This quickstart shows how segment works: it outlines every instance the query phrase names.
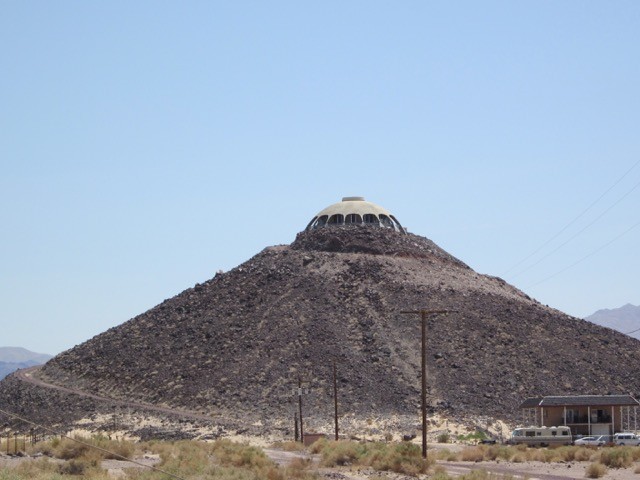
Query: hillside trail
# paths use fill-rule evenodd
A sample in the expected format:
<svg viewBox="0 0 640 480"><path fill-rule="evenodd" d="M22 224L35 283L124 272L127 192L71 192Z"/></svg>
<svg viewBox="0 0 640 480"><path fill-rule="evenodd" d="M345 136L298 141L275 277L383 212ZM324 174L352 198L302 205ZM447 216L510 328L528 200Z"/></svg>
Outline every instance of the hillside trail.
<svg viewBox="0 0 640 480"><path fill-rule="evenodd" d="M210 422L213 420L212 416L206 415L191 411L169 407L165 407L139 402L126 401L99 395L77 389L70 388L46 382L34 376L41 367L41 365L18 370L14 373L15 377L21 381L43 388L52 389L68 394L76 395L87 398L127 408L136 408L179 417Z"/></svg>

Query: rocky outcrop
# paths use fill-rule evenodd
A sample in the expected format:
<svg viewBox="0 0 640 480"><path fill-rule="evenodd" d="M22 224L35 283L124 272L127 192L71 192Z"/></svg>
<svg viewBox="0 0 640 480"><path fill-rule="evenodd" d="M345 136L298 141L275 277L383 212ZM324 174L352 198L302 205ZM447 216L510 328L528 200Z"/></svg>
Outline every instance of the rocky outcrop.
<svg viewBox="0 0 640 480"><path fill-rule="evenodd" d="M198 411L236 426L259 425L268 430L289 423L295 409L293 390L300 378L310 392L304 397L305 413L311 425L330 421L333 410L331 365L336 361L341 415L364 420L392 417L405 424L415 423L419 405L420 369L420 322L417 316L400 314L402 310L420 308L455 310L450 314L428 319L428 398L432 409L452 418L480 415L509 419L519 417L518 406L523 398L536 395L640 393L640 379L633 373L640 362L640 341L541 305L499 278L480 275L424 237L365 226L324 228L299 234L291 245L270 247L236 268L189 289L121 325L103 333L49 361L39 374L42 380L124 401L129 400ZM20 387L15 380L0 383L0 398L7 402ZM23 408L25 414L47 406L46 398L37 398ZM70 421L80 416L82 408L67 415Z"/></svg>

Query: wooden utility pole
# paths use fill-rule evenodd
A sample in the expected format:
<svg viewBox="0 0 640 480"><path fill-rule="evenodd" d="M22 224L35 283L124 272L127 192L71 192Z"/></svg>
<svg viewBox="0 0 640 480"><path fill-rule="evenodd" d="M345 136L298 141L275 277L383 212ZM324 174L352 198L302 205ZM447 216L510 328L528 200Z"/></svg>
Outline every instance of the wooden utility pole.
<svg viewBox="0 0 640 480"><path fill-rule="evenodd" d="M333 377L334 409L334 413L335 435L335 440L337 441L339 440L338 417L338 411L337 388L337 374L336 363L334 359L333 364Z"/></svg>
<svg viewBox="0 0 640 480"><path fill-rule="evenodd" d="M402 314L420 314L421 318L421 393L422 429L422 457L427 459L427 425L426 402L426 388L427 384L426 363L426 334L427 324L426 320L428 315L432 315L445 314L451 312L447 310L432 310L420 309L422 310L401 311Z"/></svg>
<svg viewBox="0 0 640 480"><path fill-rule="evenodd" d="M303 424L302 405L302 394L303 396L302 383L300 376L298 379L298 402L299 410L300 432L300 440L303 444L304 442Z"/></svg>

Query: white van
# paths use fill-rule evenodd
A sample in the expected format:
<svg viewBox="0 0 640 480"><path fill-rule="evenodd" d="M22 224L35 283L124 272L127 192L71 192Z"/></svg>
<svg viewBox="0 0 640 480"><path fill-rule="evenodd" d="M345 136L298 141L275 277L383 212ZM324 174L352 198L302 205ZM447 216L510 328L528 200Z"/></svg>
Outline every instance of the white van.
<svg viewBox="0 0 640 480"><path fill-rule="evenodd" d="M509 443L514 444L524 444L534 446L565 445L570 445L572 442L572 436L570 428L566 426L552 427L538 427L516 428L512 433Z"/></svg>
<svg viewBox="0 0 640 480"><path fill-rule="evenodd" d="M640 445L640 437L639 437L633 433L624 432L614 434L613 439L613 443L617 445L629 445L636 446Z"/></svg>

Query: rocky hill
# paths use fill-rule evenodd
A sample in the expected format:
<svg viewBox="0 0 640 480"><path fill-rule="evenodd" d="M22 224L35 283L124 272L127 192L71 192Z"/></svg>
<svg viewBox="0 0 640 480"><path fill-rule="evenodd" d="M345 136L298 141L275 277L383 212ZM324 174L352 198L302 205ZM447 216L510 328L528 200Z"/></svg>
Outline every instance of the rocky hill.
<svg viewBox="0 0 640 480"><path fill-rule="evenodd" d="M640 340L640 306L635 306L631 304L627 304L619 308L599 310L584 319L596 324L616 330L629 335Z"/></svg>
<svg viewBox="0 0 640 480"><path fill-rule="evenodd" d="M640 360L640 341L541 305L499 278L478 274L424 237L361 225L346 227L326 227L300 233L291 245L269 247L236 268L189 289L121 325L103 333L49 361L37 376L45 381L115 399L142 402L201 412L231 428L257 428L261 431L289 427L295 407L292 391L300 377L310 391L304 398L305 419L311 427L330 423L333 411L331 364L337 362L340 411L343 418L368 422L385 419L399 429L418 422L420 376L420 323L417 316L400 314L401 310L421 308L456 310L428 320L428 398L432 409L454 420L480 415L509 420L519 418L518 404L528 396L574 394L640 393L640 379L635 373ZM28 415L51 418L73 420L101 410L99 402L82 408L76 404L61 408L59 399L11 377L0 383L0 400Z"/></svg>

